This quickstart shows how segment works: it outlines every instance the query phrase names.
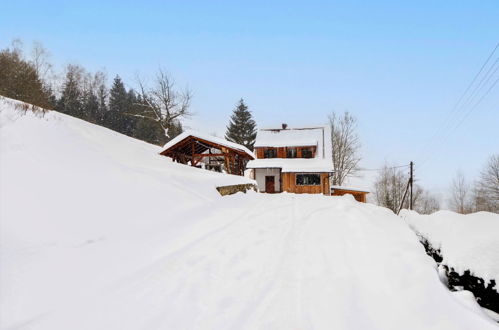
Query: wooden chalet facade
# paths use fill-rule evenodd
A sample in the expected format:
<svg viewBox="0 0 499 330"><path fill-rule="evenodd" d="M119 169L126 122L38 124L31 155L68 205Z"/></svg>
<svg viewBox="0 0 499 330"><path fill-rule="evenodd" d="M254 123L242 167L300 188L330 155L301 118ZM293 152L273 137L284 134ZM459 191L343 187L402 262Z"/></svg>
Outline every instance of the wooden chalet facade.
<svg viewBox="0 0 499 330"><path fill-rule="evenodd" d="M253 153L241 145L216 137L191 131L184 132L167 143L160 154L172 158L173 161L203 169L243 176L245 169L250 169L252 178L257 182L258 191L269 193L287 192L296 193L322 194L336 196L351 194L358 202L366 202L367 191L351 188L330 185L333 170L330 128L326 126L290 129L284 126L279 129L262 129L258 130Z"/></svg>
<svg viewBox="0 0 499 330"><path fill-rule="evenodd" d="M248 162L247 168L252 169L252 176L256 180L259 191L270 193L283 192L321 194L330 195L330 177L333 170L331 141L329 127L325 126L306 128L288 128L284 123L281 129L260 129L257 133L254 151L256 159Z"/></svg>
<svg viewBox="0 0 499 330"><path fill-rule="evenodd" d="M176 162L210 170L243 176L246 165L248 161L255 159L254 154L244 146L227 141L224 139L192 131L188 131L181 134L166 144L160 154L164 156L170 157Z"/></svg>

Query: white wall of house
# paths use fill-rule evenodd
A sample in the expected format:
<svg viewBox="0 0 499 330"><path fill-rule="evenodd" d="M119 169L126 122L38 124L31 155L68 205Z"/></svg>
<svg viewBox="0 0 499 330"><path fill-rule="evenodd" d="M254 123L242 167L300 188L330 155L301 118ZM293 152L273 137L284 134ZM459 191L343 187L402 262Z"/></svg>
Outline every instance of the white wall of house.
<svg viewBox="0 0 499 330"><path fill-rule="evenodd" d="M265 168L263 169L255 169L255 179L257 183L258 189L261 192L265 192L265 177L268 176L274 176L275 188L275 192L280 192L281 183L280 182L280 169L274 168Z"/></svg>

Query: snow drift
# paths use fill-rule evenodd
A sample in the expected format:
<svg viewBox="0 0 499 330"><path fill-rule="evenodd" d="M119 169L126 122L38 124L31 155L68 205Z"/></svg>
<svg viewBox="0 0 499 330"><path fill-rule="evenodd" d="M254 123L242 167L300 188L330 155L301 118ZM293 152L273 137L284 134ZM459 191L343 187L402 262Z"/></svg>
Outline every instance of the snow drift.
<svg viewBox="0 0 499 330"><path fill-rule="evenodd" d="M415 212L404 210L400 214L415 231L419 233L431 243L435 248L440 249L443 259L442 263L453 268L460 274L467 270L471 270L476 275L482 278L487 282L494 279L499 282L499 215L487 212L481 212L464 215L448 211L441 211L428 215L420 215Z"/></svg>
<svg viewBox="0 0 499 330"><path fill-rule="evenodd" d="M0 99L1 150L0 157L0 218L1 222L0 319L2 329L104 329L440 329L497 329L496 325L482 314L481 310L462 304L440 282L434 263L425 253L416 236L402 220L386 209L355 202L353 198L287 194L271 195L252 193L221 197L213 187L217 185L244 183L244 178L209 172L172 163L158 155L159 148L53 111L41 116L14 110L15 101Z"/></svg>
<svg viewBox="0 0 499 330"><path fill-rule="evenodd" d="M462 291L471 291L481 306L486 308L486 312L499 322L499 289L498 285L499 277L499 215L486 212L481 212L465 215L447 211L441 211L428 215L420 215L415 212L404 210L402 216L420 237L427 251L438 263L443 282L461 298L468 295Z"/></svg>

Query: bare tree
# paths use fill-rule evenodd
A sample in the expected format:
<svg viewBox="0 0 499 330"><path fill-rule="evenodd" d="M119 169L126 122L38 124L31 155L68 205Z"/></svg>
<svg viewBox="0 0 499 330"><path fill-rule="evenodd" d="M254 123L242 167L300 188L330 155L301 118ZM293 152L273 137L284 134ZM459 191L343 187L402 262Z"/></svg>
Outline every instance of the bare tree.
<svg viewBox="0 0 499 330"><path fill-rule="evenodd" d="M357 119L347 112L340 116L333 113L329 116L329 122L331 129L331 135L333 154L332 158L334 170L332 177L333 185L341 185L346 177L355 173L358 171L358 164L361 159L359 155L360 145L359 139L356 131Z"/></svg>
<svg viewBox="0 0 499 330"><path fill-rule="evenodd" d="M33 44L31 51L31 57L30 62L40 78L45 82L48 83L48 81L51 77L52 73L52 64L49 62L50 54L44 46L40 42L36 41Z"/></svg>
<svg viewBox="0 0 499 330"><path fill-rule="evenodd" d="M192 94L190 90L179 91L175 89L174 81L165 71L160 68L157 73L154 86L148 89L139 77L138 82L144 110L140 113L131 115L152 120L158 122L164 130L166 137L169 137L169 130L177 125L179 120L192 115L189 110Z"/></svg>
<svg viewBox="0 0 499 330"><path fill-rule="evenodd" d="M456 175L451 184L451 196L449 201L451 209L458 213L465 214L471 212L470 195L470 190L471 186L467 183L464 176L462 172L459 171Z"/></svg>
<svg viewBox="0 0 499 330"><path fill-rule="evenodd" d="M476 184L473 193L473 201L474 211L486 211L499 213L499 153L490 157L485 167L482 171L479 180Z"/></svg>
<svg viewBox="0 0 499 330"><path fill-rule="evenodd" d="M381 171L374 185L374 196L377 204L388 208L396 213L402 200L407 182L407 176L401 171L395 168L385 165Z"/></svg>
<svg viewBox="0 0 499 330"><path fill-rule="evenodd" d="M105 72L101 71L97 71L94 76L94 90L98 100L98 121L103 121L105 113L107 110L107 100L108 96L107 81L107 76Z"/></svg>
<svg viewBox="0 0 499 330"><path fill-rule="evenodd" d="M11 41L11 46L12 52L18 55L20 56L18 57L22 57L23 55L24 44L21 39L17 38L16 38Z"/></svg>
<svg viewBox="0 0 499 330"><path fill-rule="evenodd" d="M402 202L409 178L409 174L398 168L385 165L379 173L378 177L375 182L373 191L375 200L378 205L389 208L396 214ZM428 214L436 211L440 209L440 205L438 199L422 188L422 187L414 183L413 190L413 209L419 213L424 214ZM407 195L401 207L408 209L410 204L409 199L409 195Z"/></svg>
<svg viewBox="0 0 499 330"><path fill-rule="evenodd" d="M423 190L425 191L422 191L415 204L415 209L418 213L423 214L430 214L439 210L440 208L440 203L438 199L427 191L428 190Z"/></svg>
<svg viewBox="0 0 499 330"><path fill-rule="evenodd" d="M496 201L499 201L499 154L491 156L485 168L481 174L481 183L483 187L490 196L492 198Z"/></svg>

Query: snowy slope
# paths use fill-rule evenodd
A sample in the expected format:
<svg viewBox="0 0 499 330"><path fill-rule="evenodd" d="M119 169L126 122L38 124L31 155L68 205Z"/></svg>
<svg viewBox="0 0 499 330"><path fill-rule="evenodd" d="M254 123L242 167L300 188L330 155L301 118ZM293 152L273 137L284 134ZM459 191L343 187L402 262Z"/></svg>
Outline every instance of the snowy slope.
<svg viewBox="0 0 499 330"><path fill-rule="evenodd" d="M499 283L499 215L486 212L481 212L465 215L447 211L441 211L428 215L420 215L415 212L404 210L401 214L406 221L418 232L424 236L436 248L441 249L444 264L454 268L461 275L465 270L469 270L477 276L482 278L487 282L494 278Z"/></svg>
<svg viewBox="0 0 499 330"><path fill-rule="evenodd" d="M220 197L213 187L247 179L204 171L172 163L157 154L159 148L54 112L40 118L29 113L22 116L13 109L13 102L0 99L0 242L0 329L75 330L194 329L498 329L479 309L463 305L440 283L434 262L427 256L411 229L390 211L371 205L357 203L350 196L336 197L285 194L269 195L252 193Z"/></svg>

